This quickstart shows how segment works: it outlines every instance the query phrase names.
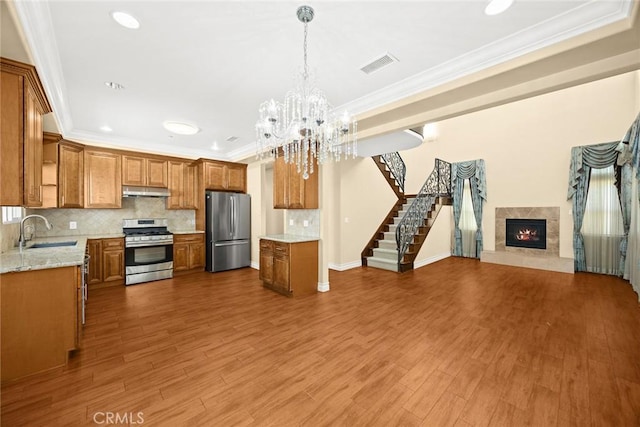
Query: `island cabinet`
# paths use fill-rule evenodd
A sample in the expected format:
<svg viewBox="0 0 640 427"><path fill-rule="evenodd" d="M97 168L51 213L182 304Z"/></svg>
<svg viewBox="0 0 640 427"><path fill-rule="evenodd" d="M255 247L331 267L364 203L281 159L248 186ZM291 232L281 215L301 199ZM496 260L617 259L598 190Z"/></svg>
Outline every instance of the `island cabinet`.
<svg viewBox="0 0 640 427"><path fill-rule="evenodd" d="M121 208L122 200L121 168L122 156L117 153L89 148L85 146L84 153L85 200L85 208Z"/></svg>
<svg viewBox="0 0 640 427"><path fill-rule="evenodd" d="M246 193L246 164L223 162L204 160L202 162L204 186L206 190L212 190L229 191Z"/></svg>
<svg viewBox="0 0 640 427"><path fill-rule="evenodd" d="M276 158L274 166L274 182L273 186L274 196L274 208L279 209L318 209L318 177L317 164L315 172L308 175L308 179L304 179L302 174L297 172L297 164L287 163L282 155Z"/></svg>
<svg viewBox="0 0 640 427"><path fill-rule="evenodd" d="M80 266L63 267L2 274L0 278L1 294L1 359L1 381L8 381L67 364L69 351L79 348L82 330L81 309L81 290Z"/></svg>
<svg viewBox="0 0 640 427"><path fill-rule="evenodd" d="M129 155L123 155L122 160L122 185L139 186L167 188L168 171L168 164L167 160L152 158L148 158Z"/></svg>
<svg viewBox="0 0 640 427"><path fill-rule="evenodd" d="M0 90L1 105L0 114L0 206L11 206L41 207L43 202L42 187L43 143L43 114L50 113L51 109L34 67L30 65L0 57L0 69L1 73Z"/></svg>
<svg viewBox="0 0 640 427"><path fill-rule="evenodd" d="M125 259L124 238L108 238L104 239L87 239L87 252L90 257L89 264L88 284L93 288L115 286L124 284L125 274Z"/></svg>
<svg viewBox="0 0 640 427"><path fill-rule="evenodd" d="M182 273L198 271L203 271L205 266L205 238L204 233L195 233L193 234L174 234L173 255L174 256L173 265L174 275L178 275Z"/></svg>
<svg viewBox="0 0 640 427"><path fill-rule="evenodd" d="M170 196L167 198L166 209L197 209L197 192L198 188L197 175L197 164L178 161L168 161L168 185Z"/></svg>
<svg viewBox="0 0 640 427"><path fill-rule="evenodd" d="M263 282L263 286L288 296L298 296L316 293L318 278L318 241L295 242L291 243L266 239L260 239L260 268L259 277Z"/></svg>

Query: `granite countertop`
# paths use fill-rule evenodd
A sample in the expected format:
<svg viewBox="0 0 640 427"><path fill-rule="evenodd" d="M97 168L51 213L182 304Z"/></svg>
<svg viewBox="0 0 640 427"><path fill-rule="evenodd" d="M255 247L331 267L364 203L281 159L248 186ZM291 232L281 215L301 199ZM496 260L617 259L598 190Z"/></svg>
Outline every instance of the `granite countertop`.
<svg viewBox="0 0 640 427"><path fill-rule="evenodd" d="M205 232L206 231L200 230L169 230L174 234L204 234Z"/></svg>
<svg viewBox="0 0 640 427"><path fill-rule="evenodd" d="M44 269L83 265L87 238L86 236L58 236L60 237L38 238L27 242L27 247L21 252L16 248L0 254L0 273L5 273ZM49 247L43 248L30 248L33 244L55 242L67 242L76 240L76 244L72 246Z"/></svg>
<svg viewBox="0 0 640 427"><path fill-rule="evenodd" d="M277 235L269 235L261 236L258 238L269 240L287 243L296 243L314 241L318 241L321 239L318 237L310 236L306 236L286 234L281 234Z"/></svg>

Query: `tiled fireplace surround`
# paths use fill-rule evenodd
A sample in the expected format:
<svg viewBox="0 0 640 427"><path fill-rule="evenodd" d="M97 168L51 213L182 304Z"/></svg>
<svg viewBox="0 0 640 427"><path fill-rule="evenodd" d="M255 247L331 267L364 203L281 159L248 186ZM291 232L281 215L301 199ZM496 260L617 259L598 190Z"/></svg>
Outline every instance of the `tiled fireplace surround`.
<svg viewBox="0 0 640 427"><path fill-rule="evenodd" d="M486 262L569 273L573 273L573 259L559 257L559 229L560 207L507 207L495 209L495 251L483 251L481 255L481 261ZM547 249L532 249L505 246L506 234L506 218L523 219L546 219L547 228L546 232L547 238Z"/></svg>

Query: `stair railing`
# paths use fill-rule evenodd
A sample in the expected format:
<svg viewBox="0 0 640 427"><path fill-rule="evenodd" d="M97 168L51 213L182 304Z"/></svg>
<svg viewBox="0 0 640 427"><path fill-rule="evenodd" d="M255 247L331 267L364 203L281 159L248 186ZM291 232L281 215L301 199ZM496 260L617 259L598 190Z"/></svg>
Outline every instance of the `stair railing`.
<svg viewBox="0 0 640 427"><path fill-rule="evenodd" d="M403 194L405 181L406 169L405 163L398 152L393 152L380 155L380 158L382 161L388 168L391 174L397 183Z"/></svg>
<svg viewBox="0 0 640 427"><path fill-rule="evenodd" d="M440 196L445 196L450 197L451 193L451 164L445 161L439 159L435 159L435 166L407 211L399 223L396 229L396 239L398 254L398 264L401 264L403 258L413 241L418 229L424 225L425 218L434 203L436 198Z"/></svg>

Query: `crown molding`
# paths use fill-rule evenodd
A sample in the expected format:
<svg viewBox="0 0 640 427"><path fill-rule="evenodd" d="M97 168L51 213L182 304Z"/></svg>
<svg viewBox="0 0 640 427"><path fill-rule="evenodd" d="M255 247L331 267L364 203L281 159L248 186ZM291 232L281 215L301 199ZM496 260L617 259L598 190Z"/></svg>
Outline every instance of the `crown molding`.
<svg viewBox="0 0 640 427"><path fill-rule="evenodd" d="M54 32L49 9L47 1L15 1L14 6L36 67L40 71L39 75L57 121L59 127L63 134L73 128L72 120L68 103L68 98Z"/></svg>
<svg viewBox="0 0 640 427"><path fill-rule="evenodd" d="M594 1L497 41L400 81L335 108L336 111L347 110L356 115L368 116L368 113L385 105L392 103L489 68L515 59L527 54L625 19L631 16L634 4L632 0L608 1Z"/></svg>

